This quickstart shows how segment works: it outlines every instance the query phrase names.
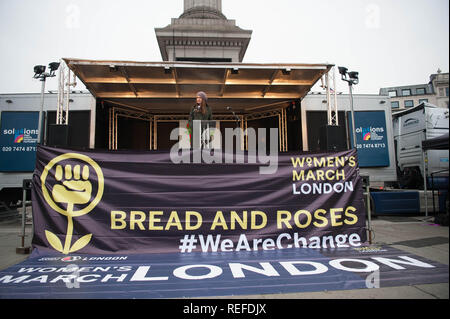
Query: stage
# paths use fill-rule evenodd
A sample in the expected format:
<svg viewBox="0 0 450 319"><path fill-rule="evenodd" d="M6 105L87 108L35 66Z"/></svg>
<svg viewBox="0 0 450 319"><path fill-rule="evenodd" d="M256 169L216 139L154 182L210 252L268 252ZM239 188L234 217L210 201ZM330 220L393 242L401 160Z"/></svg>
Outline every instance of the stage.
<svg viewBox="0 0 450 319"><path fill-rule="evenodd" d="M225 154L209 164L203 161L209 151L190 151L176 164L168 152L86 151L39 147L32 191L34 232L32 241L33 253L27 260L0 272L0 297L4 299L17 298L120 299L147 298L182 298L281 294L364 289L442 283L448 283L448 266L388 245L368 245L362 179L358 174L356 150L333 153L290 153L277 155L276 170L264 175L261 170L267 165L244 153L242 160Z"/></svg>

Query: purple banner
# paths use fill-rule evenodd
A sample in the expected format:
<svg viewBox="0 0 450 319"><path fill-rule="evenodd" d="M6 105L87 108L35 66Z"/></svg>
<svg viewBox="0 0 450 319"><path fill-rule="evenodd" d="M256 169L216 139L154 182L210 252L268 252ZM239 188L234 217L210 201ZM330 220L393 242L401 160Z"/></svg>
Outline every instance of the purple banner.
<svg viewBox="0 0 450 319"><path fill-rule="evenodd" d="M38 147L37 164L33 179L33 208L34 228L33 247L65 254L149 253L231 252L299 248L335 248L358 247L366 241L364 203L361 177L359 175L356 151L352 150L336 153L307 154L285 153L279 155L276 173L269 175L260 174L260 163L253 163L246 154L243 163L224 163L172 163L169 152L83 151ZM191 151L189 155L194 159L200 151Z"/></svg>

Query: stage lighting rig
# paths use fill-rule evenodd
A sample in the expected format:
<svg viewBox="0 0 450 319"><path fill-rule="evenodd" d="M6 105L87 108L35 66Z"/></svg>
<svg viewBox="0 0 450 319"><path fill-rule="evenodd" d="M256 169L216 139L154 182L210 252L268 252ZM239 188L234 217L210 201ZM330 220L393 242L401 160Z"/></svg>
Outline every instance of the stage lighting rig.
<svg viewBox="0 0 450 319"><path fill-rule="evenodd" d="M42 143L43 142L42 137L44 136L42 133L43 128L42 123L43 110L44 102L45 82L48 77L54 77L56 76L55 71L59 69L60 63L58 62L52 62L49 64L49 68L50 72L46 72L46 67L42 65L38 65L34 66L34 74L33 78L35 79L39 79L42 83L41 90L41 105L39 114L38 131L38 143Z"/></svg>
<svg viewBox="0 0 450 319"><path fill-rule="evenodd" d="M359 82L359 73L354 71L348 72L348 68L344 67L338 67L342 80L347 82L349 87L350 97L351 114L352 122L352 133L353 145L356 149L357 148L355 120L354 111L352 86L358 84Z"/></svg>
<svg viewBox="0 0 450 319"><path fill-rule="evenodd" d="M34 68L34 74L35 72L34 78L39 78L44 72L45 74L46 68L46 67L42 65L36 65Z"/></svg>

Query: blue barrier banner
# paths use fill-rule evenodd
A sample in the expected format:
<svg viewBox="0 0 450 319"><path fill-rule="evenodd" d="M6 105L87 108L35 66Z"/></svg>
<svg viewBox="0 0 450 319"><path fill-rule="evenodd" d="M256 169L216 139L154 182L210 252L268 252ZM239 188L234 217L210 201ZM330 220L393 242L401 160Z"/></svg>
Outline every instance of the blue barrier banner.
<svg viewBox="0 0 450 319"><path fill-rule="evenodd" d="M356 137L359 165L361 167L386 167L390 165L387 132L385 113L384 111L358 111L353 113L355 114ZM350 127L350 133L352 129L351 114L349 111L348 116L348 120ZM350 134L352 148L354 147L353 134Z"/></svg>
<svg viewBox="0 0 450 319"><path fill-rule="evenodd" d="M43 254L38 250L34 250L32 255L28 260L0 272L0 298L92 299L171 298L232 296L308 292L359 289L366 289L448 282L448 266L431 261L391 247L383 246L361 246L363 247L326 249L296 248L277 250L244 251L229 253L155 254L117 254L98 255L72 254L65 256L58 254Z"/></svg>
<svg viewBox="0 0 450 319"><path fill-rule="evenodd" d="M14 112L4 111L1 113L0 136L0 171L7 172L31 172L35 169L37 138L38 138L38 130L39 112Z"/></svg>

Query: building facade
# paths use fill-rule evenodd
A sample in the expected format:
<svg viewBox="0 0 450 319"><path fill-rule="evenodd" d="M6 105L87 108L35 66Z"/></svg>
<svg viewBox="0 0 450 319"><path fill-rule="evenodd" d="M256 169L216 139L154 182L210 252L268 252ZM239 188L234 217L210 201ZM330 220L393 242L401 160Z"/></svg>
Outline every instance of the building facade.
<svg viewBox="0 0 450 319"><path fill-rule="evenodd" d="M411 108L425 102L444 108L449 108L449 78L448 73L441 73L440 72L431 75L428 83L403 86L380 88L380 95L386 96L390 96L391 110L395 111L403 109Z"/></svg>
<svg viewBox="0 0 450 319"><path fill-rule="evenodd" d="M449 73L442 73L438 72L437 74L434 74L430 76L430 83L431 83L435 93L436 103L434 104L440 107L449 108Z"/></svg>

